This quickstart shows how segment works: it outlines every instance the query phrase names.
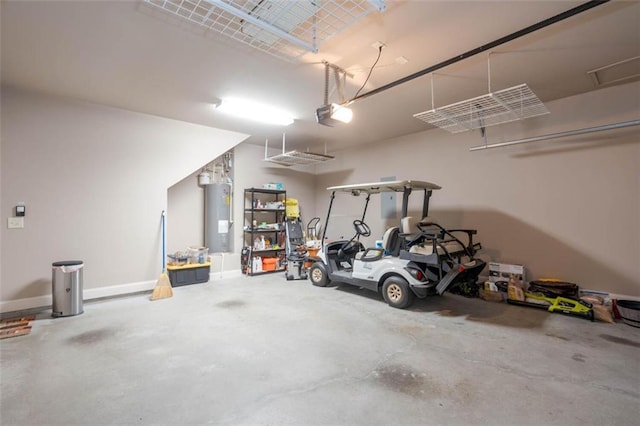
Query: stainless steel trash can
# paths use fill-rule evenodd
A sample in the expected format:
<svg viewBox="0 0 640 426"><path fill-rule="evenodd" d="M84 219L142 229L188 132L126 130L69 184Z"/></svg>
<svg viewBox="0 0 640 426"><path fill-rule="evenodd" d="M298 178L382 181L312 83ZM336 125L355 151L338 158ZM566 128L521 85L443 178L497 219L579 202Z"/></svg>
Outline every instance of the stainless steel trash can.
<svg viewBox="0 0 640 426"><path fill-rule="evenodd" d="M84 265L82 261L73 260L71 261L60 261L52 263L52 316L58 317L78 315L83 313L83 267Z"/></svg>

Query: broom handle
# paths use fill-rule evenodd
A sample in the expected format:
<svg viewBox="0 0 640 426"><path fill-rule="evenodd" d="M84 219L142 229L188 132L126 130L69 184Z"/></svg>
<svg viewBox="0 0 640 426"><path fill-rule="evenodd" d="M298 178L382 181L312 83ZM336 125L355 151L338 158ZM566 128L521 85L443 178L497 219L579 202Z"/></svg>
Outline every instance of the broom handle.
<svg viewBox="0 0 640 426"><path fill-rule="evenodd" d="M166 262L165 231L165 212L163 209L162 214L162 263L162 267L163 273L166 269Z"/></svg>

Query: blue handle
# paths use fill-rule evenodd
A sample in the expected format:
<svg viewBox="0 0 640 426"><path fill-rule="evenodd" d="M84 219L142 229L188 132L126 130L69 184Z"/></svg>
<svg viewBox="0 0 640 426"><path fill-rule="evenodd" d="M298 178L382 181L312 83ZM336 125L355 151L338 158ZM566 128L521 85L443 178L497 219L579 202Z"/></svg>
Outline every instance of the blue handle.
<svg viewBox="0 0 640 426"><path fill-rule="evenodd" d="M166 268L166 262L165 233L165 212L163 209L162 214L162 266L163 272Z"/></svg>

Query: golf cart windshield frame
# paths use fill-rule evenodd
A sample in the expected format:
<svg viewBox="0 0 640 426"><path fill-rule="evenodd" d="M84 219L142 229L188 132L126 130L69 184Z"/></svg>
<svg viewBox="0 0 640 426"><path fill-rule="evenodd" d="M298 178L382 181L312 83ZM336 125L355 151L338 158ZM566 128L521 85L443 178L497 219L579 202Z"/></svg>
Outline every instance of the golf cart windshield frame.
<svg viewBox="0 0 640 426"><path fill-rule="evenodd" d="M367 183L336 186L328 187L327 190L331 192L329 207L323 231L322 240L324 242L334 199L337 192L350 194L357 197L363 193L367 195L361 220L364 221L371 194L377 194L387 192L403 192L402 211L402 217L406 217L408 213L408 200L411 193L415 190L422 190L424 194L422 212L422 217L427 217L429 208L429 200L433 190L441 189L440 186L429 182L412 180L398 180L394 181L384 181Z"/></svg>

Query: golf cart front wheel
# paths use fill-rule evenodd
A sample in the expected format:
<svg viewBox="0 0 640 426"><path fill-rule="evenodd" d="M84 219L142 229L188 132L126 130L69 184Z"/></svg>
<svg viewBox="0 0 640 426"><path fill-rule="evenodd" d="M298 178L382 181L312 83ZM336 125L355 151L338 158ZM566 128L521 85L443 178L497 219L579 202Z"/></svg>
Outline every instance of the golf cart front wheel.
<svg viewBox="0 0 640 426"><path fill-rule="evenodd" d="M408 284L403 278L394 276L386 279L383 284L382 291L384 300L392 307L402 309L409 307L413 302L415 297Z"/></svg>
<svg viewBox="0 0 640 426"><path fill-rule="evenodd" d="M329 283L329 279L324 264L319 262L315 262L311 267L309 273L309 277L313 285L321 287L326 287Z"/></svg>

